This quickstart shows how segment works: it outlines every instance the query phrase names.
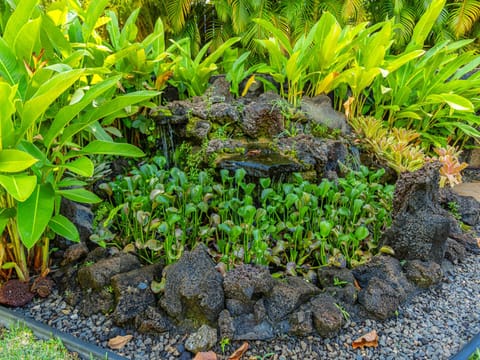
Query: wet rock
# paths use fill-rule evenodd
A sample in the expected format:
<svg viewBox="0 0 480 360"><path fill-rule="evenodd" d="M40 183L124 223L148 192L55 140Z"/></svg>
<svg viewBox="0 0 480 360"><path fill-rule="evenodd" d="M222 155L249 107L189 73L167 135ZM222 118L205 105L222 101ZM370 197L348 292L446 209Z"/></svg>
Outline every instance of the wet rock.
<svg viewBox="0 0 480 360"><path fill-rule="evenodd" d="M348 160L351 155L343 141L330 139L320 139L308 134L302 134L292 137L285 137L278 140L278 148L281 153L294 153L297 160L307 168L310 168L316 171L318 177L325 177L332 178L329 174L336 173L332 176L336 177L342 174L339 163L348 164Z"/></svg>
<svg viewBox="0 0 480 360"><path fill-rule="evenodd" d="M193 143L197 144L201 144L207 137L212 127L211 122L204 120L195 118L191 118L186 128L186 135Z"/></svg>
<svg viewBox="0 0 480 360"><path fill-rule="evenodd" d="M255 150L251 151L248 151L244 154L233 155L222 159L218 164L219 168L235 171L235 170L242 168L246 170L247 175L256 178L264 178L268 177L274 179L285 179L285 176L302 170L303 168L300 164L286 157L271 151L259 150Z"/></svg>
<svg viewBox="0 0 480 360"><path fill-rule="evenodd" d="M251 138L258 138L263 136L272 137L281 133L284 129L284 118L281 107L274 104L285 102L285 100L275 93L271 92L263 93L254 101L245 105L240 125L244 134Z"/></svg>
<svg viewBox="0 0 480 360"><path fill-rule="evenodd" d="M407 299L408 295L414 290L413 286L407 279L398 260L389 256L375 256L370 262L353 269L353 273L361 288L358 294L358 301L370 315L380 319L385 319L394 314L400 304Z"/></svg>
<svg viewBox="0 0 480 360"><path fill-rule="evenodd" d="M212 348L216 344L217 340L217 330L205 324L204 324L194 333L190 335L187 339L185 343L185 348L189 351L195 353L195 354L202 351L206 351Z"/></svg>
<svg viewBox="0 0 480 360"><path fill-rule="evenodd" d="M154 278L161 278L162 264L153 264L155 265L145 266L128 272L115 275L110 279L116 300L116 305L112 317L114 321L117 325L124 325L129 322L133 322L136 316L143 312L149 307L155 305L156 301L155 295L150 288L150 284Z"/></svg>
<svg viewBox="0 0 480 360"><path fill-rule="evenodd" d="M339 308L335 304L335 299L328 295L322 294L317 296L310 301L310 305L312 310L312 319L315 330L323 337L331 337L337 334L344 322L344 318L342 313Z"/></svg>
<svg viewBox="0 0 480 360"><path fill-rule="evenodd" d="M172 328L172 325L165 313L161 309L152 306L148 306L146 310L139 314L135 318L135 326L137 330L141 333L152 333L156 334L161 333L168 331Z"/></svg>
<svg viewBox="0 0 480 360"><path fill-rule="evenodd" d="M305 303L312 297L320 292L320 289L298 277L289 277L284 281L277 281L274 287L265 299L265 305L268 316L273 322L277 322L286 318L291 313Z"/></svg>
<svg viewBox="0 0 480 360"><path fill-rule="evenodd" d="M110 280L114 275L132 270L140 267L140 263L136 256L128 253L119 253L118 255L108 258L104 258L93 264L86 266L84 265L78 272L78 281L83 290L88 289L100 290L105 286L110 284Z"/></svg>
<svg viewBox="0 0 480 360"><path fill-rule="evenodd" d="M320 95L312 98L306 97L302 97L301 110L309 120L316 124L320 124L331 129L337 129L341 130L343 134L348 134L352 132L347 122L346 116L344 114L333 109L331 99L325 95Z"/></svg>
<svg viewBox="0 0 480 360"><path fill-rule="evenodd" d="M407 279L413 283L417 286L421 288L426 288L437 283L441 281L443 275L442 273L441 266L437 263L432 261L426 262L418 260L413 260L411 261L407 261L405 265L404 264L404 269Z"/></svg>
<svg viewBox="0 0 480 360"><path fill-rule="evenodd" d="M184 253L177 263L171 265L164 270L165 284L164 296L160 300L161 307L165 310L168 315L175 319L178 323L190 328L195 326L195 324L210 324L215 327L219 314L224 308L223 276L215 269L215 265L209 256L205 245L198 245L193 251Z"/></svg>
<svg viewBox="0 0 480 360"><path fill-rule="evenodd" d="M402 173L396 185L393 206L393 220L392 225L384 234L381 240L381 246L386 245L391 247L395 252L395 257L399 259L413 260L417 259L426 261L431 260L441 264L445 252L446 242L451 226L451 218L447 211L440 206L439 197L439 170L440 166L439 162L428 163L421 169L415 172Z"/></svg>
<svg viewBox="0 0 480 360"><path fill-rule="evenodd" d="M23 306L27 304L33 299L34 295L30 290L30 286L27 282L23 282L17 279L12 279L4 283L0 288L0 304L1 304L13 307L19 307Z"/></svg>

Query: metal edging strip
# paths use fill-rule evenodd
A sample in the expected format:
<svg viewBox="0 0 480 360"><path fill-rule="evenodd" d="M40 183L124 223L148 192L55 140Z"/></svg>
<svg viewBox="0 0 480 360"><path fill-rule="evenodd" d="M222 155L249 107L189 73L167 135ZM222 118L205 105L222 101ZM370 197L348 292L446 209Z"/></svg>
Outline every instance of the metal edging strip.
<svg viewBox="0 0 480 360"><path fill-rule="evenodd" d="M92 359L124 360L128 359L115 353L97 346L78 339L71 335L51 327L40 322L13 311L3 306L0 306L0 324L8 328L13 324L17 323L24 324L28 328L32 330L35 336L41 339L49 339L53 337L60 339L64 345L69 351L78 353L81 358L89 360Z"/></svg>

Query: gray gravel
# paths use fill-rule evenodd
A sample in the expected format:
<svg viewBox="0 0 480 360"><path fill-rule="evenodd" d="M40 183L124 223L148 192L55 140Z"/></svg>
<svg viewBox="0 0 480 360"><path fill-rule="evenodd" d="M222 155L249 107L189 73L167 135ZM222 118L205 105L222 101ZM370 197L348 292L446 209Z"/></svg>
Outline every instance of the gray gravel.
<svg viewBox="0 0 480 360"><path fill-rule="evenodd" d="M442 283L416 295L400 308L396 317L385 321L364 320L355 322L349 320L338 336L330 339L324 339L318 336L311 336L304 338L283 337L271 341L251 342L250 347L243 359L256 358L284 360L318 359L448 359L457 352L480 331L480 255L470 255L460 264L448 267ZM166 334L159 336L140 335L131 330L116 327L108 316L94 315L88 318L83 318L76 309L68 305L57 292L47 299L35 301L26 307L18 310L28 316L89 342L106 348L108 339L120 335L133 334L133 340L117 353L130 359L190 359L192 355L184 350L185 336ZM376 348L352 349L352 340L372 330L376 330L379 336L379 346ZM218 359L226 359L240 343L234 342L226 347L225 357L218 345L214 350L220 355Z"/></svg>

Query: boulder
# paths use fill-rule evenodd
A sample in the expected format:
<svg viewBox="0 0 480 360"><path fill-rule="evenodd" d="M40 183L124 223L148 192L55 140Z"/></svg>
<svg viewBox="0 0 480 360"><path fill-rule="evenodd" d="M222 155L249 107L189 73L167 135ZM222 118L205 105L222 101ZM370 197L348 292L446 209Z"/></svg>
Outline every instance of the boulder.
<svg viewBox="0 0 480 360"><path fill-rule="evenodd" d="M418 259L424 261L433 260L441 265L445 253L446 243L451 226L451 215L439 205L439 173L440 163L432 162L427 164L419 171L402 173L397 182L394 196L392 217L393 217L392 225L384 234L380 242L381 246L389 246L394 250L396 258L410 260Z"/></svg>
<svg viewBox="0 0 480 360"><path fill-rule="evenodd" d="M118 325L124 325L128 323L132 323L137 316L143 312L149 307L154 306L156 302L156 298L150 287L151 282L156 278L161 278L162 264L156 264L147 266L127 272L115 275L111 278L111 282L116 301L116 305L112 315L114 322Z"/></svg>
<svg viewBox="0 0 480 360"><path fill-rule="evenodd" d="M451 203L456 207L456 211L462 222L470 226L476 226L480 221L480 202L472 196L477 195L480 188L477 182L468 184L459 184L452 189L448 188L441 189L440 198L444 208L449 209Z"/></svg>
<svg viewBox="0 0 480 360"><path fill-rule="evenodd" d="M454 264L458 264L461 261L466 257L466 250L465 246L458 241L454 239L450 238L448 238L446 243L445 258Z"/></svg>
<svg viewBox="0 0 480 360"><path fill-rule="evenodd" d="M398 294L397 289L386 281L375 277L371 279L366 288L362 289L359 294L359 302L364 308L368 314L376 318L383 320L394 315L400 304L404 301L403 296Z"/></svg>
<svg viewBox="0 0 480 360"><path fill-rule="evenodd" d="M160 304L167 314L171 317L179 324L188 328L194 328L204 324L208 324L215 326L220 312L224 309L223 277L215 268L215 264L209 256L205 245L200 244L193 251L185 252L177 262L169 266L164 270L165 284L165 290L163 296L160 300Z"/></svg>
<svg viewBox="0 0 480 360"><path fill-rule="evenodd" d="M305 336L314 332L313 322L312 317L312 306L302 305L298 310L289 315L288 321L290 326L288 333L297 336Z"/></svg>
<svg viewBox="0 0 480 360"><path fill-rule="evenodd" d="M421 288L427 288L441 281L443 275L441 267L438 263L432 261L426 262L419 260L413 260L411 261L407 261L405 265L404 264L404 269L407 279L413 283L417 286Z"/></svg>

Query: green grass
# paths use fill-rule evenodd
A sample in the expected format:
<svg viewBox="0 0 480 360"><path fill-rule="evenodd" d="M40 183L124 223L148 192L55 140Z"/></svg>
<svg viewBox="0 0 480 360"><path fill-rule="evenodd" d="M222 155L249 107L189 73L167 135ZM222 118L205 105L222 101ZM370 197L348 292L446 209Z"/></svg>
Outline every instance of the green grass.
<svg viewBox="0 0 480 360"><path fill-rule="evenodd" d="M472 353L468 359L469 360L480 360L480 348L477 348L475 352L473 354Z"/></svg>
<svg viewBox="0 0 480 360"><path fill-rule="evenodd" d="M8 329L0 327L0 360L43 360L61 360L65 359L67 360L80 359L77 355L71 353L65 348L60 339L56 338L52 338L48 340L38 340L33 334L31 330L18 324Z"/></svg>

